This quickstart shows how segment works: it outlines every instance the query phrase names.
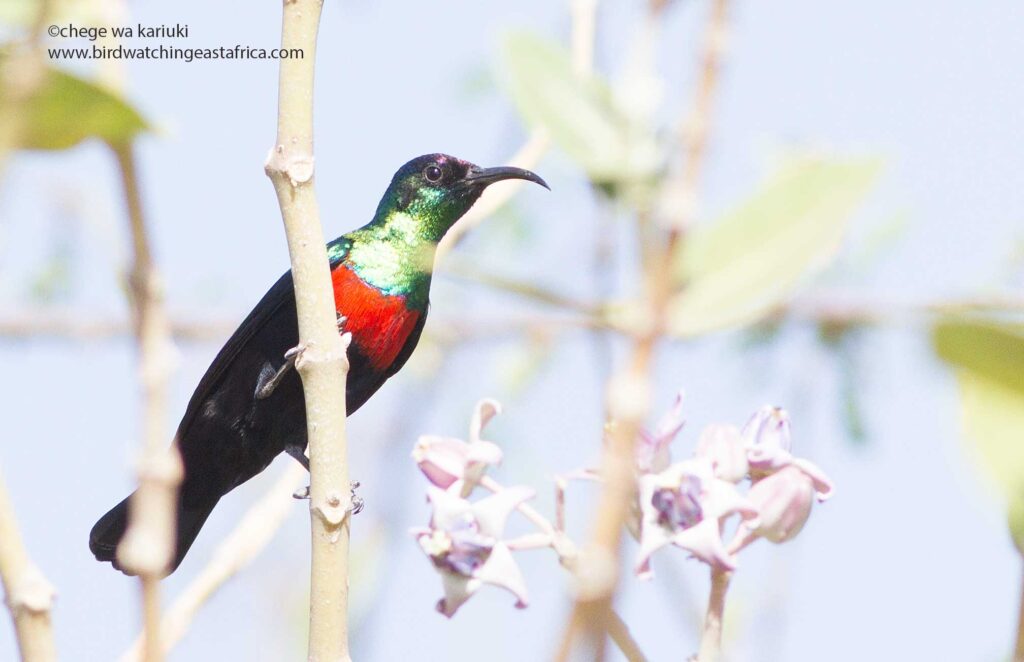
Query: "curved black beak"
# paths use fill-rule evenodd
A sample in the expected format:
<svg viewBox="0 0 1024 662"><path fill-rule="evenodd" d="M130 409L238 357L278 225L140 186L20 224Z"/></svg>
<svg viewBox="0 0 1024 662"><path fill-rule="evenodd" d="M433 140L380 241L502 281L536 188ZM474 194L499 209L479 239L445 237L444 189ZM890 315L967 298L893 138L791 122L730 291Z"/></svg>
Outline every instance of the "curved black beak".
<svg viewBox="0 0 1024 662"><path fill-rule="evenodd" d="M534 182L550 190L546 182L538 175L528 170L522 168L502 166L502 167L483 168L473 167L467 173L464 179L468 184L487 186L495 182L510 179L519 179Z"/></svg>

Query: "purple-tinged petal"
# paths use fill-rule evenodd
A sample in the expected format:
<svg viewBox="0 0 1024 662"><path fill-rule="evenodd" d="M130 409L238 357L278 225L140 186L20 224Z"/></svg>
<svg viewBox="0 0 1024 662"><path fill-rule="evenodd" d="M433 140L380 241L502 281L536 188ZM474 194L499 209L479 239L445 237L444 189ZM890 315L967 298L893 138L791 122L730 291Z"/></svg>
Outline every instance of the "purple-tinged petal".
<svg viewBox="0 0 1024 662"><path fill-rule="evenodd" d="M496 400L490 399L483 399L478 402L473 414L470 425L470 444L480 441L483 429L492 418L501 413L501 405Z"/></svg>
<svg viewBox="0 0 1024 662"><path fill-rule="evenodd" d="M711 464L715 474L719 478L736 484L748 474L748 466L747 453L744 447L744 441L739 432L734 426L713 424L704 428L698 440L696 453L697 457L707 459Z"/></svg>
<svg viewBox="0 0 1024 662"><path fill-rule="evenodd" d="M759 516L758 508L750 499L742 495L732 483L720 479L710 481L705 490L704 501L707 517L719 519L737 514L744 520L752 520Z"/></svg>
<svg viewBox="0 0 1024 662"><path fill-rule="evenodd" d="M472 514L472 504L455 494L430 485L427 489L428 499L434 508L431 520L431 527L435 529L449 529L464 519L467 514Z"/></svg>
<svg viewBox="0 0 1024 662"><path fill-rule="evenodd" d="M684 391L680 391L676 395L672 406L669 411L665 413L659 421L655 428L654 435L658 437L665 438L674 439L685 424L685 420L682 415L685 393Z"/></svg>
<svg viewBox="0 0 1024 662"><path fill-rule="evenodd" d="M759 446L771 448L776 448L787 451L791 451L791 436L789 416L785 410L779 407L769 406L763 406L748 421L741 432L747 447Z"/></svg>
<svg viewBox="0 0 1024 662"><path fill-rule="evenodd" d="M814 480L794 465L783 469L759 481L752 486L748 496L761 513L755 522L742 522L730 546L730 552L735 553L760 536L777 544L790 540L800 532L809 517L814 496Z"/></svg>
<svg viewBox="0 0 1024 662"><path fill-rule="evenodd" d="M480 580L448 572L440 571L445 597L438 601L436 607L437 611L450 619L462 605L479 589L482 584Z"/></svg>
<svg viewBox="0 0 1024 662"><path fill-rule="evenodd" d="M684 393L680 392L676 397L672 407L660 420L653 433L645 430L641 431L636 442L636 462L638 470L643 473L660 472L669 466L670 460L669 447L686 422L682 417L682 410Z"/></svg>
<svg viewBox="0 0 1024 662"><path fill-rule="evenodd" d="M735 565L734 561L727 552L721 539L718 519L707 519L694 526L676 533L671 540L672 544L687 550L696 558L710 565L726 570L735 570Z"/></svg>
<svg viewBox="0 0 1024 662"><path fill-rule="evenodd" d="M420 469L432 484L443 489L447 489L458 480L463 478L471 450L470 445L461 440L453 438L424 435L419 438L412 452L412 457Z"/></svg>
<svg viewBox="0 0 1024 662"><path fill-rule="evenodd" d="M734 569L734 561L726 550L721 538L721 521L735 513L748 520L756 519L757 509L739 493L734 484L716 477L708 460L702 457L674 464L659 474L643 474L639 480L639 495L641 514L640 549L634 569L640 578L652 577L649 561L653 553L670 543L686 549L695 557L706 563L725 569Z"/></svg>
<svg viewBox="0 0 1024 662"><path fill-rule="evenodd" d="M519 567L514 560L512 554L506 544L498 542L494 547L486 562L474 573L474 577L484 583L506 589L516 597L516 608L525 608L528 604L528 597L525 582Z"/></svg>
<svg viewBox="0 0 1024 662"><path fill-rule="evenodd" d="M503 456L502 452L496 444L488 441L477 440L467 445L469 450L464 473L465 484L461 489L462 496L468 496L480 481L489 466L501 464Z"/></svg>
<svg viewBox="0 0 1024 662"><path fill-rule="evenodd" d="M520 486L506 488L486 497L472 505L472 511L482 533L500 539L509 514L523 502L533 497L535 493L531 488Z"/></svg>
<svg viewBox="0 0 1024 662"><path fill-rule="evenodd" d="M819 502L823 502L830 498L834 492L834 487L832 482L822 470L810 461L802 458L795 458L792 465L804 472L811 480Z"/></svg>

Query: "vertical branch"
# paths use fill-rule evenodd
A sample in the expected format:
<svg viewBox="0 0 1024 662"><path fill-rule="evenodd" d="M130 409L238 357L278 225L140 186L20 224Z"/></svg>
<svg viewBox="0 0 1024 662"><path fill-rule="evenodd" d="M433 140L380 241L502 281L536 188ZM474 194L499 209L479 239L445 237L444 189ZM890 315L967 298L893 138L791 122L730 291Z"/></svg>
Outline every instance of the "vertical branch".
<svg viewBox="0 0 1024 662"><path fill-rule="evenodd" d="M322 5L322 0L283 0L282 49L302 49L303 58L281 60L280 70L277 138L265 166L276 191L287 237L295 290L301 351L296 363L304 388L311 473L310 498L312 547L309 644L309 660L349 660L347 620L350 491L345 434L346 411L347 341L339 334L331 281L314 187L313 128L313 91L316 42Z"/></svg>
<svg viewBox="0 0 1024 662"><path fill-rule="evenodd" d="M6 604L12 615L21 658L25 662L51 662L56 659L51 623L51 613L54 590L42 573L32 562L23 544L13 509L1 477L0 480L0 580L3 586Z"/></svg>
<svg viewBox="0 0 1024 662"><path fill-rule="evenodd" d="M307 478L305 470L298 463L292 463L261 499L250 507L234 529L217 547L206 566L182 591L164 613L161 629L161 641L165 656L186 633L200 610L219 589L249 563L265 548L284 521L294 503L292 494ZM134 662L142 658L144 638L141 634L129 649L120 657L121 662Z"/></svg>
<svg viewBox="0 0 1024 662"><path fill-rule="evenodd" d="M130 144L112 145L120 171L127 209L134 260L127 280L138 352L142 399L143 448L138 470L139 486L130 503L128 529L117 551L118 560L125 569L141 577L146 660L161 660L162 656L159 633L160 615L159 582L170 565L175 547L177 490L182 476L181 462L176 449L165 450L168 386L174 355L169 326L163 303L163 291L152 256L141 199L133 150Z"/></svg>
<svg viewBox="0 0 1024 662"><path fill-rule="evenodd" d="M731 578L732 573L713 567L711 571L711 588L704 626L701 638L697 662L715 662L720 658L725 598Z"/></svg>
<svg viewBox="0 0 1024 662"><path fill-rule="evenodd" d="M0 60L0 87L6 91L0 98L0 179L4 174L10 154L20 146L22 135L28 120L26 109L27 103L46 79L46 58L42 40L43 30L50 21L54 0L39 0L36 4L36 11L24 46L17 43L6 45L6 52Z"/></svg>
<svg viewBox="0 0 1024 662"><path fill-rule="evenodd" d="M707 145L714 98L717 89L722 57L725 51L728 29L728 0L713 0L711 14L704 38L704 47L694 105L689 113L681 120L679 130L684 146L684 157L676 179L670 183L666 195L668 204L667 223L674 233L683 232L689 225L695 212L696 194Z"/></svg>
<svg viewBox="0 0 1024 662"><path fill-rule="evenodd" d="M728 0L713 0L712 14L708 25L695 104L688 123L694 130L684 134L684 165L678 180L667 188L673 205L667 219L669 228L663 249L650 256L644 265L647 323L636 331L629 362L609 382L606 396L609 416L613 423L602 455L601 472L604 483L589 543L581 552L577 571L578 587L575 603L556 656L559 661L567 661L580 635L598 659L603 659L607 633L612 626L613 604L621 562L621 532L636 498L634 444L650 406L651 396L651 368L656 347L664 332L666 311L674 290L672 274L675 257L692 217L701 168L704 160L707 132L726 26ZM665 2L652 2L651 11L656 15L663 10Z"/></svg>

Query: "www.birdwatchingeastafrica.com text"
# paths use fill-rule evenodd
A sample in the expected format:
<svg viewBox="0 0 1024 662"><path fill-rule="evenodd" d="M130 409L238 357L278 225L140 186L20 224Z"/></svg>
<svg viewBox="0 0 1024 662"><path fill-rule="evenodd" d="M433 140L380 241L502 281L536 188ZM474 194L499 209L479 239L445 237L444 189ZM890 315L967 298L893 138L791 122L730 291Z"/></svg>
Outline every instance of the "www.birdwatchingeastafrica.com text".
<svg viewBox="0 0 1024 662"><path fill-rule="evenodd" d="M231 47L196 48L190 47L184 48L161 45L157 46L131 47L122 45L110 46L92 44L86 47L53 47L46 49L51 60L108 60L178 60L191 63L196 60L261 60L302 59L304 55L303 49L268 49L239 45Z"/></svg>

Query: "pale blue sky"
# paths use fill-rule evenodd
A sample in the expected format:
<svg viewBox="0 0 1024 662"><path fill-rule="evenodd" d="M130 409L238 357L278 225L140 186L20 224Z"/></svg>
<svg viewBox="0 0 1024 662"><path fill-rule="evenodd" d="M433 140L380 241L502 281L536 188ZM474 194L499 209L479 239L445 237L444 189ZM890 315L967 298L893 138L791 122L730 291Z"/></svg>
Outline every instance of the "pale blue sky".
<svg viewBox="0 0 1024 662"><path fill-rule="evenodd" d="M724 336L664 351L657 367L658 401L666 407L677 388L686 388L688 424L678 454L687 454L701 425L717 421L741 423L762 402L782 403L793 411L796 449L824 468L837 484L836 497L815 511L803 534L786 547L758 543L742 555L726 635L737 635L736 660L1003 659L1010 646L1020 583L1019 559L1009 545L998 500L958 438L955 384L933 360L922 327L909 326L870 332L864 341L860 391L870 437L862 448L848 442L838 419L835 361L799 329L770 351L739 352L735 336ZM735 4L732 40L716 112L702 206L709 216L748 193L780 151L795 145L886 157L886 172L852 233L857 238L898 212L911 222L903 239L866 273L842 283L867 298L958 295L986 291L997 282L1021 237L1024 137L1021 126L1024 13L1017 2L831 3L792 1ZM566 613L566 577L548 552L523 555L533 606L516 612L508 595L486 589L449 622L432 612L441 585L405 530L426 520L422 483L407 454L418 432L463 433L475 398L495 395L507 405L491 434L507 451L501 480L535 485L541 509L550 508L550 476L595 459L600 428L599 385L586 336L569 335L525 394L511 394L501 371L517 353L512 343L476 344L459 352L435 381L397 378L352 419L353 476L361 480L368 509L355 520L354 545L363 550L384 521L394 534L380 550L374 610L353 628L358 660L542 659L556 641ZM367 221L393 171L413 155L440 150L486 165L497 164L522 141L525 131L503 95L467 95L465 81L493 68L501 34L520 27L562 39L569 24L561 2L485 3L453 0L433 3L327 3L321 33L317 87L317 178L325 230L332 237ZM136 584L92 560L85 541L93 520L128 491L137 422L133 354L129 343L40 340L0 344L8 384L0 461L33 555L60 592L54 619L64 660L111 660L137 632ZM275 198L261 167L274 133L277 64L254 62L135 62L129 65L130 96L162 129L141 147L143 187L172 310L239 320L288 264ZM74 297L68 308L84 315L125 314L115 278L124 256L123 220L112 162L100 147L88 144L63 155L25 155L13 163L0 195L0 303L11 312L26 304L26 283L50 248L54 229L75 232ZM308 542L306 510L298 504L270 548L213 599L171 660L301 659ZM511 221L497 218L462 250L468 258L487 254L487 264L585 295L592 289L588 267L565 260L595 228L591 196L571 163L556 152L537 167L554 191L527 190L516 204L530 239L519 252L494 248ZM696 649L696 629L686 614L707 594L704 567L667 553L655 560L655 583L626 582L621 611L652 660L681 659ZM133 21L190 24L190 46L277 45L280 13L276 2L132 2ZM685 2L673 10L658 57L670 84L667 118L687 99L705 3ZM264 476L222 501L180 571L165 583L171 596L203 565L216 543L274 476ZM449 318L532 310L529 304L448 278L437 279L433 315ZM598 69L616 71L641 3L605 2L599 27ZM219 345L185 344L173 394L176 416ZM577 533L584 532L592 490L582 487L570 501ZM11 630L0 626L0 659L15 649Z"/></svg>

